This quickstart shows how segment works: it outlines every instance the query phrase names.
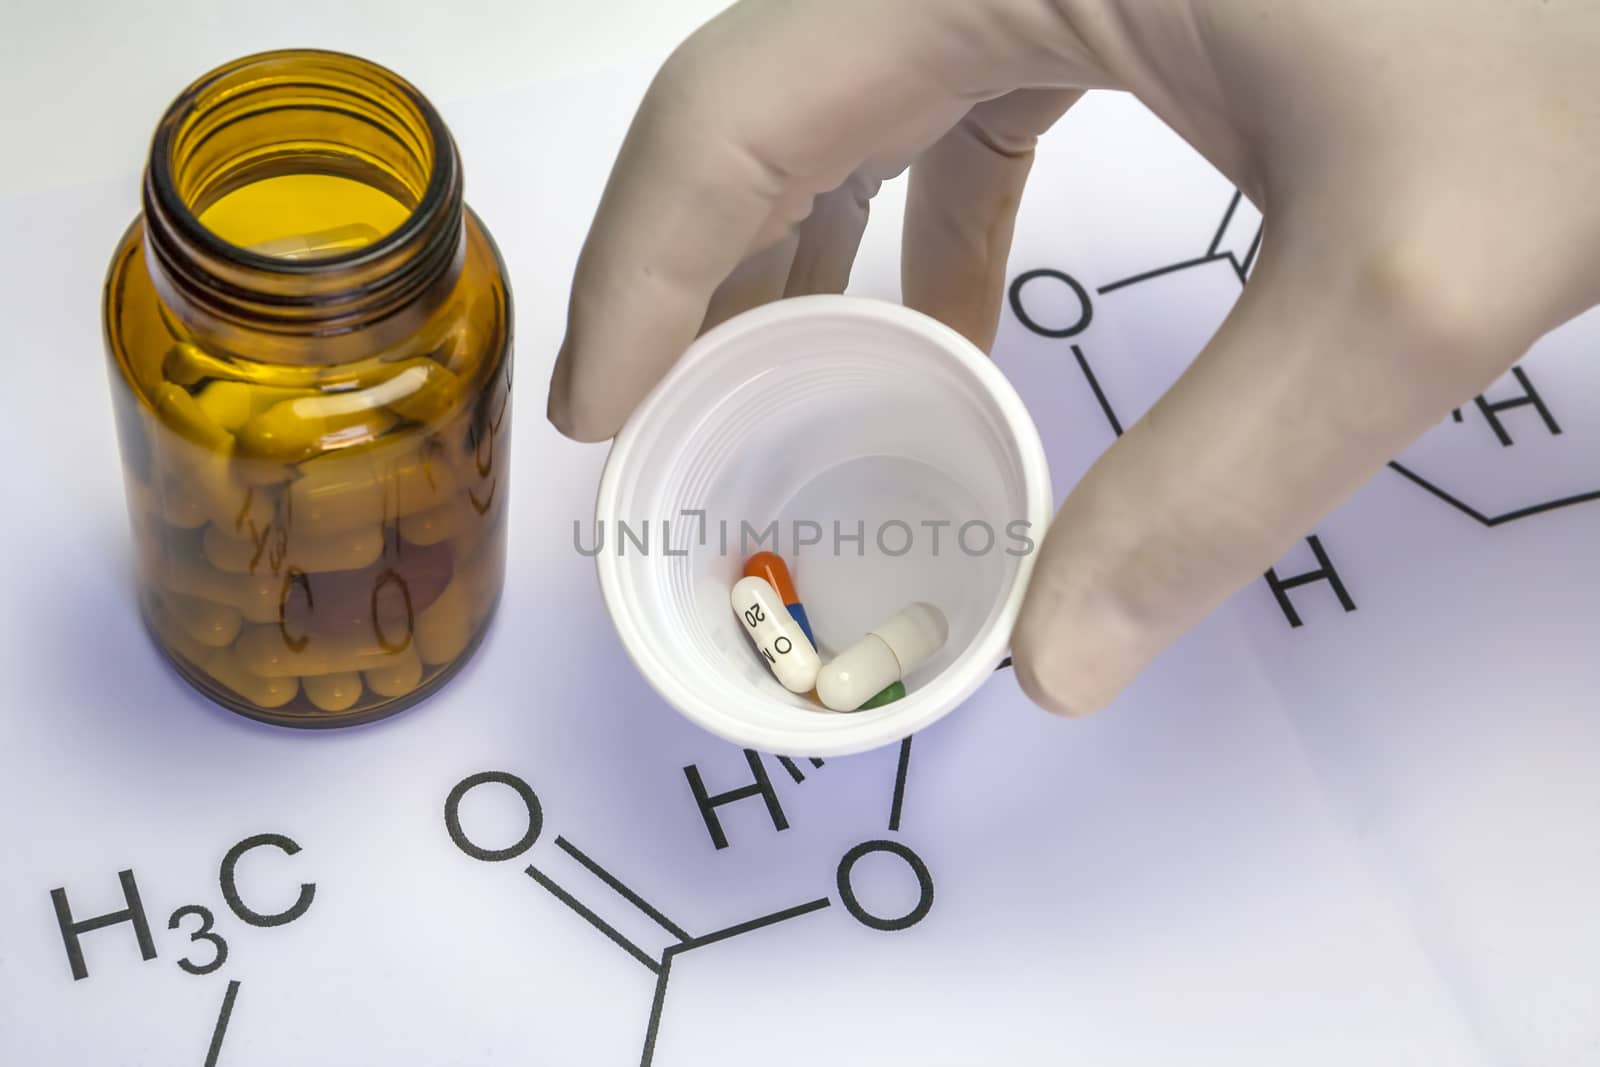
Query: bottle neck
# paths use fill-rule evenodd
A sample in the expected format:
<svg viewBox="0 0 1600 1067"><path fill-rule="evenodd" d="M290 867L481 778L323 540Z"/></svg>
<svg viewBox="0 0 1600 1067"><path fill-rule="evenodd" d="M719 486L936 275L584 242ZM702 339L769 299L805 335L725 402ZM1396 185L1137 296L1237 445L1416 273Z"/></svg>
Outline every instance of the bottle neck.
<svg viewBox="0 0 1600 1067"><path fill-rule="evenodd" d="M339 53L291 50L248 57L214 71L192 85L170 107L155 133L143 189L146 260L152 281L182 333L204 346L265 363L343 363L393 346L414 332L452 288L464 251L462 180L459 153L437 113L413 87L382 67Z"/></svg>

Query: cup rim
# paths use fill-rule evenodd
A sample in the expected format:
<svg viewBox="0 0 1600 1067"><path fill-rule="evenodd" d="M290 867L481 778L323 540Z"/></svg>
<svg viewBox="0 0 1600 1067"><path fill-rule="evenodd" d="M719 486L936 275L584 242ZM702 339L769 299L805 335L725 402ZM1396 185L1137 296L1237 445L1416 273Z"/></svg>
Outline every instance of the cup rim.
<svg viewBox="0 0 1600 1067"><path fill-rule="evenodd" d="M787 298L743 312L700 336L640 403L615 438L603 469L596 500L596 522L616 512L625 470L635 452L635 442L646 433L691 369L718 349L753 332L767 330L793 320L826 316L869 322L905 331L930 344L983 389L997 406L1020 459L1027 515L1036 548L1020 558L995 620L936 677L874 717L821 712L839 720L828 729L795 729L749 722L730 713L680 681L659 656L630 612L618 554L597 552L596 565L603 600L626 654L650 685L678 713L713 734L742 747L793 756L822 757L855 754L896 743L948 715L973 694L1003 660L1054 504L1048 465L1040 434L1015 387L985 353L957 331L929 316L889 301L856 296L820 294Z"/></svg>

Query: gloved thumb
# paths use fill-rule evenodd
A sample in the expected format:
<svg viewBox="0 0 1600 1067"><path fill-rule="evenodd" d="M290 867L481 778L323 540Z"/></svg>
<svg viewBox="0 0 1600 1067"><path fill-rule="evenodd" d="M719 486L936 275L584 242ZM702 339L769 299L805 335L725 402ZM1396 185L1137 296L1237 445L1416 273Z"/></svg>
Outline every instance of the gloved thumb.
<svg viewBox="0 0 1600 1067"><path fill-rule="evenodd" d="M1422 432L1501 373L1534 340L1511 319L1471 314L1469 302L1444 299L1452 291L1443 257L1399 256L1334 227L1339 243L1268 233L1255 273L1231 314L1200 356L1150 411L1106 452L1072 491L1045 538L1013 639L1014 664L1021 687L1036 703L1062 714L1082 714L1104 707L1159 653L1245 583L1263 574L1319 520ZM1399 264L1440 262L1439 271Z"/></svg>

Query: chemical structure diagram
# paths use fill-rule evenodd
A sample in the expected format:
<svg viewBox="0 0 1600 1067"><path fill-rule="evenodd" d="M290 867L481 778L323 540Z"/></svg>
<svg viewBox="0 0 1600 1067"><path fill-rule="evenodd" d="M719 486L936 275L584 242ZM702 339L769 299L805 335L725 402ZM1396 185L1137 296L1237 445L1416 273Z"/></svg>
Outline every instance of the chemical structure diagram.
<svg viewBox="0 0 1600 1067"><path fill-rule="evenodd" d="M1080 340L1096 318L1097 300L1181 272L1223 265L1231 269L1241 288L1247 283L1262 242L1264 227L1260 217L1236 189L1231 196L1204 254L1140 272L1090 289L1073 276L1053 268L1030 269L1014 277L1008 288L1008 304L1022 327L1043 338L1066 341L1079 370L1114 435L1121 436L1124 426ZM1600 488L1538 501L1493 513L1445 487L1446 480L1394 459L1386 465L1395 474L1488 529L1581 504L1600 501ZM1510 412L1527 408L1538 420L1532 425L1555 437L1563 433L1562 426L1527 371L1519 364L1509 374L1522 392L1497 399L1477 395L1473 408L1503 449L1515 446L1517 439L1504 418ZM1305 541L1317 565L1304 573L1280 576L1274 567L1263 576L1291 629L1304 624L1290 596L1292 590L1324 581L1345 612L1356 611L1357 605L1320 536L1312 532ZM1058 289L1051 296L1077 309L1076 319L1067 314L1063 325L1048 324L1029 310L1029 294L1046 285ZM1459 408L1450 413L1451 423L1465 425L1470 416Z"/></svg>
<svg viewBox="0 0 1600 1067"><path fill-rule="evenodd" d="M142 962L151 962L159 956L134 870L127 867L116 874L126 906L118 910L88 917L76 916L65 886L53 888L49 894L74 983L90 978L90 967L84 950L83 935L127 923L131 927ZM280 912L262 913L245 902L239 886L238 865L247 854L267 847L290 857L301 853L301 846L291 838L279 833L261 833L244 838L227 850L219 866L218 884L225 905L236 918L250 927L267 928L283 926L302 918L315 902L316 883L302 883L293 904ZM188 941L201 946L175 961L179 969L191 976L207 976L221 969L229 959L229 943L216 926L216 914L204 904L192 903L179 906L169 915L167 930L182 932L185 920L195 919L194 929L188 932ZM217 1067L241 983L230 978L224 993L204 1059L204 1067Z"/></svg>
<svg viewBox="0 0 1600 1067"><path fill-rule="evenodd" d="M913 738L901 740L892 788L887 791L886 835L863 840L846 850L816 888L818 893L779 909L706 930L693 930L675 921L606 867L592 851L557 833L552 844L584 873L560 880L528 855L547 831L544 806L529 780L505 769L483 770L460 779L442 798L444 836L471 866L505 865L536 887L530 898L564 921L580 921L654 977L648 1012L641 1003L641 1067L654 1063L673 972L694 952L833 910L874 931L901 933L924 921L934 905L934 879L924 859L900 838ZM292 903L277 912L260 910L265 891L239 869L242 862L299 872L301 845L284 833L264 832L246 836L224 851L216 875L221 904L181 903L170 912L149 906L131 866L114 874L123 905L98 915L88 902L99 886L55 886L48 894L73 983L90 978L93 960L116 951L105 942L130 940L145 964L156 959L162 938L179 942L176 966L191 977L216 974L228 962L232 920L253 928L278 928L306 916L318 894L315 881L302 881ZM1192 270L1225 268L1245 286L1262 243L1263 225L1239 193L1233 193L1203 254L1091 288L1062 270L1045 267L1017 273L1007 290L1009 305L1021 326L1040 337L1064 343L1114 436L1123 433L1126 409L1119 413L1096 370L1089 330L1105 304L1134 287ZM719 813L739 803L764 812L776 832L790 828L776 782L805 783L824 769L826 761L742 751L750 778L730 788L709 785L698 764L682 766L683 786L715 851L731 843ZM1512 368L1508 380L1520 392L1491 398L1483 395L1448 416L1450 425L1484 427L1500 448L1512 448L1527 434L1562 436L1567 414L1540 391L1536 376L1520 365ZM1395 460L1387 467L1406 482L1487 530L1600 499L1600 488L1494 509L1472 502L1470 494L1449 488L1452 481L1415 463ZM1305 538L1315 566L1303 573L1282 575L1270 568L1263 577L1290 628L1305 625L1291 595L1320 582L1346 613L1356 611L1356 601L1319 534ZM476 841L463 822L463 803L478 790L510 790L521 835L504 847ZM915 893L912 905L885 915L865 905L857 889L856 868L867 857L883 857ZM208 1015L204 1067L225 1063L224 1047L242 983L229 978L214 1016ZM651 949L602 916L621 906L665 937L664 947ZM167 914L164 936L150 921ZM197 1061L204 1031L195 1036Z"/></svg>
<svg viewBox="0 0 1600 1067"><path fill-rule="evenodd" d="M522 873L655 976L655 986L643 1040L641 1067L652 1064L674 962L689 953L830 908L834 900L825 895L704 933L694 934L674 922L566 837L557 835L554 844L609 890L674 939L654 955L629 938L535 864L527 864ZM891 932L907 930L927 917L935 900L931 872L918 854L898 839L869 839L848 849L833 872L838 902L850 917L873 930ZM537 794L524 779L504 771L483 771L464 778L449 792L444 805L444 823L450 839L463 854L483 862L502 862L522 858L542 835L545 816ZM717 809L739 801L761 799L776 831L788 829L788 820L761 754L748 749L742 751L753 777L750 784L711 795L696 763L682 768L688 785L715 850L727 849L729 843ZM495 784L512 789L525 807L526 828L521 837L503 848L487 848L471 840L462 827L461 804L471 790ZM852 878L858 861L878 853L900 860L917 882L917 900L904 914L888 916L873 913L859 901ZM901 741L887 825L891 835L899 832L913 738ZM806 781L805 770L790 756L771 757L796 784ZM823 768L825 760L810 758L812 771Z"/></svg>
<svg viewBox="0 0 1600 1067"><path fill-rule="evenodd" d="M647 1067L653 1062L672 969L681 956L839 905L850 918L875 931L904 931L924 920L934 904L934 884L928 866L912 848L893 837L867 839L846 850L831 875L836 897L823 894L788 907L696 934L675 922L571 840L558 834L553 844L597 880L600 889L628 904L672 939L661 952L648 952L536 864L525 864L522 874L656 977L644 1033L640 1065ZM443 823L449 839L461 853L475 861L497 863L522 858L545 833L544 809L535 791L522 776L495 769L469 775L452 787L443 803ZM82 915L87 908L74 909L66 886L54 887L49 894L74 983L92 976L84 936L127 924L142 962L156 960L159 954L146 906L133 868L116 873L125 906L102 914ZM776 832L790 827L767 761L773 761L796 785L808 780L799 760L743 750L752 781L719 793L710 793L698 764L683 767L686 785L716 851L730 847L718 810L743 801L761 801ZM218 882L226 909L249 927L268 928L292 923L310 911L318 890L315 882L302 883L292 904L279 912L265 913L252 907L241 890L238 866L247 854L266 848L291 858L302 851L298 843L281 833L262 833L245 838L227 850L220 864ZM485 787L510 788L525 810L526 826L519 838L505 847L488 847L473 840L463 825L461 807L468 794ZM204 976L218 972L229 960L229 944L213 910L200 902L178 906L170 915L166 928L185 934L194 946L175 963L187 975ZM858 862L875 854L890 857L902 865L916 885L916 902L900 915L881 915L868 908L857 895L854 879ZM242 982L235 979L228 981L203 1059L204 1067L218 1067ZM886 826L890 836L899 834L913 739L901 741ZM812 773L825 766L823 759L808 760Z"/></svg>

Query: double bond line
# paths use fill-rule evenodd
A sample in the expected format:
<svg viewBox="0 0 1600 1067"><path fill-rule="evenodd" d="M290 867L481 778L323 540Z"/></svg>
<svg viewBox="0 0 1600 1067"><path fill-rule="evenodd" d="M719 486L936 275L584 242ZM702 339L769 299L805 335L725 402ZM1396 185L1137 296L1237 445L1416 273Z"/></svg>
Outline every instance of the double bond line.
<svg viewBox="0 0 1600 1067"><path fill-rule="evenodd" d="M526 869L526 873L561 902L654 973L662 973L662 963L625 936L546 874L530 864ZM647 917L682 943L691 941L690 934L567 839L558 835L555 842L559 847Z"/></svg>
<svg viewBox="0 0 1600 1067"><path fill-rule="evenodd" d="M691 940L691 935L654 907L565 838L558 835L554 842L559 847L672 936L683 942Z"/></svg>

